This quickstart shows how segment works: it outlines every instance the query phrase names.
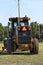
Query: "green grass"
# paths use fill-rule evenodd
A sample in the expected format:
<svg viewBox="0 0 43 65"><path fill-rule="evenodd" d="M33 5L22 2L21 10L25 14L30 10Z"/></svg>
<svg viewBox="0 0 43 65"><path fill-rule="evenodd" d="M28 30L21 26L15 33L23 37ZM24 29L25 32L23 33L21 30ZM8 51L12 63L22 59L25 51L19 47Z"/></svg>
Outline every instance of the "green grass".
<svg viewBox="0 0 43 65"><path fill-rule="evenodd" d="M17 63L17 64L15 64L15 65L20 65L21 63L23 63L22 65L25 65L25 63L31 63L31 64L36 64L39 65L40 64L40 65L43 65L43 43L41 43L39 44L39 54L34 54L34 55L29 54L29 55L24 55L23 53L22 55L20 54L19 55L18 54L16 55L15 53L14 55L8 55L6 54L6 55L0 55L0 65L14 65L14 63ZM3 46L3 44L0 44L0 49ZM20 64L19 63L20 63ZM27 65L27 64L26 65ZM30 64L29 65L30 65Z"/></svg>

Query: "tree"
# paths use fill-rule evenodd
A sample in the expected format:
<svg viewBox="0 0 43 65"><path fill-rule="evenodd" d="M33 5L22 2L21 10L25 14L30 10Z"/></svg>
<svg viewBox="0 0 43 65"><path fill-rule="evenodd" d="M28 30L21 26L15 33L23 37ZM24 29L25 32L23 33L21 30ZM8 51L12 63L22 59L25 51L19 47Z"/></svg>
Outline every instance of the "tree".
<svg viewBox="0 0 43 65"><path fill-rule="evenodd" d="M38 25L40 26L40 38L43 39L43 24Z"/></svg>
<svg viewBox="0 0 43 65"><path fill-rule="evenodd" d="M8 36L8 26L4 26L4 37Z"/></svg>
<svg viewBox="0 0 43 65"><path fill-rule="evenodd" d="M30 25L31 27L31 31L32 37L35 36L36 38L36 35L39 39L39 25L36 20L34 23L33 21Z"/></svg>
<svg viewBox="0 0 43 65"><path fill-rule="evenodd" d="M0 22L0 41L2 41L4 36L4 28Z"/></svg>
<svg viewBox="0 0 43 65"><path fill-rule="evenodd" d="M1 22L0 25L0 41L4 40L4 37L7 36L8 36L8 26L3 26Z"/></svg>

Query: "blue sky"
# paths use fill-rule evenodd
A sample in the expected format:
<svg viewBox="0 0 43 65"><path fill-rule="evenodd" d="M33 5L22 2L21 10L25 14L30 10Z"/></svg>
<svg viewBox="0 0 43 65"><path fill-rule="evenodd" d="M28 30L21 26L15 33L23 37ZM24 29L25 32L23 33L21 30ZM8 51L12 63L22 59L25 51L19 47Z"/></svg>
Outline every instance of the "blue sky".
<svg viewBox="0 0 43 65"><path fill-rule="evenodd" d="M33 21L37 21L39 23L43 23L43 0L20 0L20 16L25 16L26 15L31 18L30 23ZM7 25L7 24L9 20L7 19L10 17L17 17L18 15L18 5L17 7L18 3L18 0L0 0L0 21L3 25Z"/></svg>

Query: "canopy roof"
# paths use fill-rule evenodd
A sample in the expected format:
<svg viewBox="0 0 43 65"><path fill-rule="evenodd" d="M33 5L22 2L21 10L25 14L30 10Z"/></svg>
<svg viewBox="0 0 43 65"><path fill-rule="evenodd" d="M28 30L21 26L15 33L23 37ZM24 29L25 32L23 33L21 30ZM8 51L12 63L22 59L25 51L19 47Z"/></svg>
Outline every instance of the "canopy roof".
<svg viewBox="0 0 43 65"><path fill-rule="evenodd" d="M19 17L21 18L16 17L12 17L8 19L10 20L8 21L17 21L17 20L21 21L26 20L30 20L30 18L28 17Z"/></svg>

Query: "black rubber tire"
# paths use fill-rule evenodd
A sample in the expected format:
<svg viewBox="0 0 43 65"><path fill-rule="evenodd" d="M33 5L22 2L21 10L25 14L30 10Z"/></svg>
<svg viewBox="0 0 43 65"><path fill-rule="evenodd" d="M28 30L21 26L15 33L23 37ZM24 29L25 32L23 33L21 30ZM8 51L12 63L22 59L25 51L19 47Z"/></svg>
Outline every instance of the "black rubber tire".
<svg viewBox="0 0 43 65"><path fill-rule="evenodd" d="M15 51L16 51L17 47L16 43L13 42L11 38L8 38L7 43L7 51L9 54Z"/></svg>
<svg viewBox="0 0 43 65"><path fill-rule="evenodd" d="M33 49L29 51L31 52L29 53L38 54L39 48L38 38L37 40L35 37L34 42Z"/></svg>
<svg viewBox="0 0 43 65"><path fill-rule="evenodd" d="M11 38L8 38L7 43L7 52L10 54L12 51L12 43Z"/></svg>

